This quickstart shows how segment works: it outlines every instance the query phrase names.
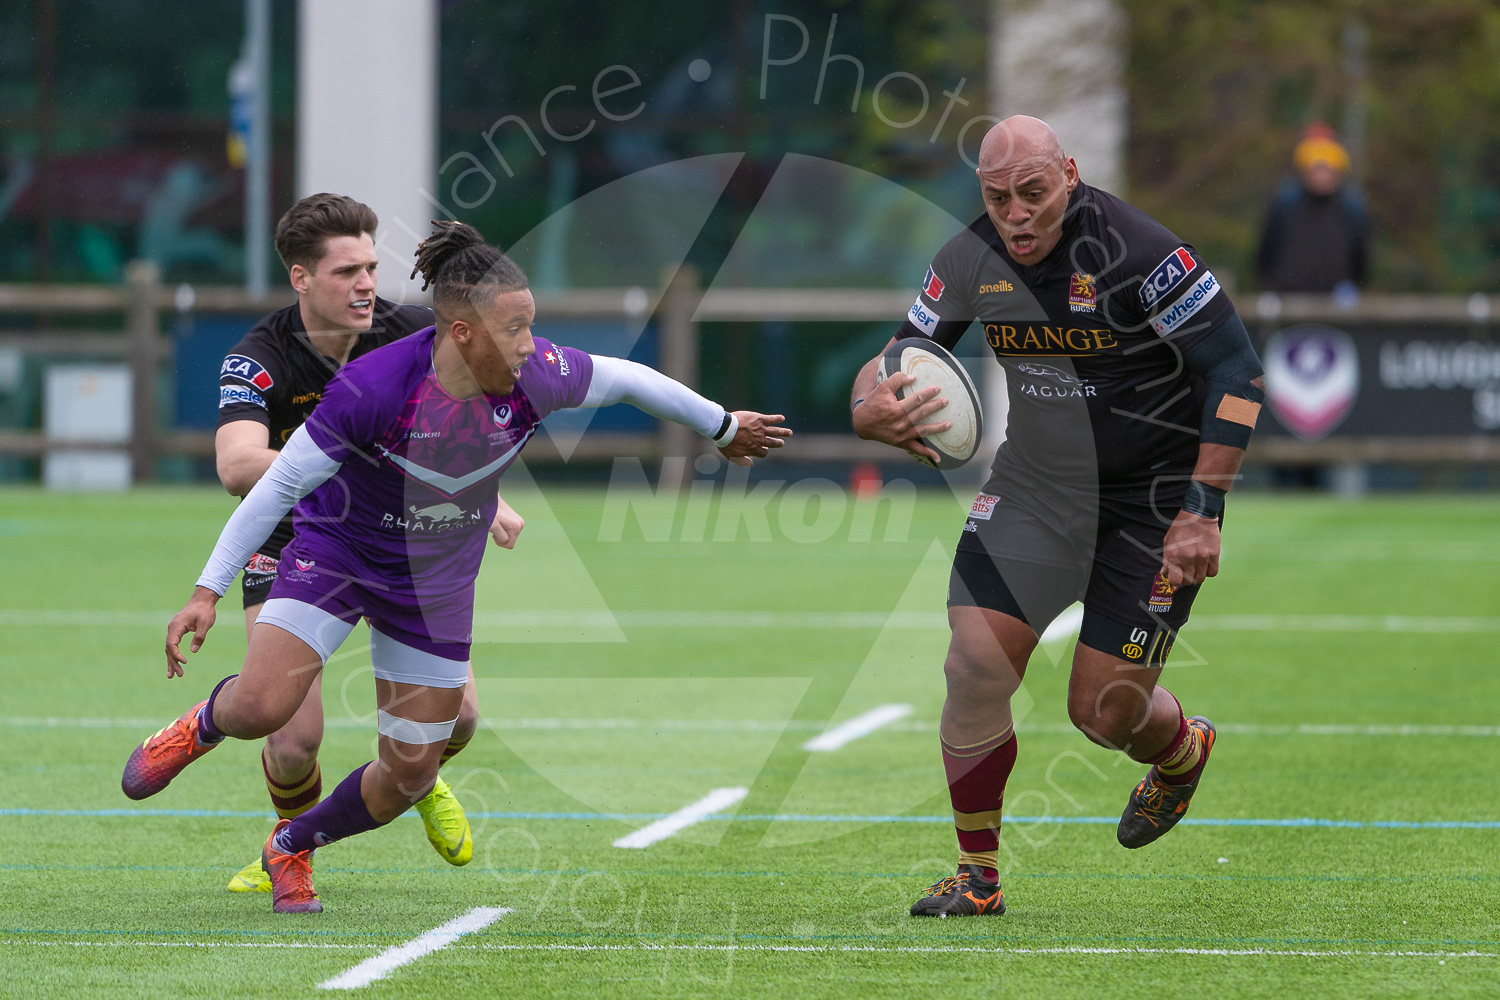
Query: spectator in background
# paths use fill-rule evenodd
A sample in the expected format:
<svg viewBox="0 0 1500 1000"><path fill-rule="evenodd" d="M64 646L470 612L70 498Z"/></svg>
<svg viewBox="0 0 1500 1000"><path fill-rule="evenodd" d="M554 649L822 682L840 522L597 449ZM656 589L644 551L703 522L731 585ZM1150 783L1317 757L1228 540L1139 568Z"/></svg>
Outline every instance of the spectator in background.
<svg viewBox="0 0 1500 1000"><path fill-rule="evenodd" d="M1286 179L1267 213L1256 257L1256 270L1262 289L1275 292L1333 293L1343 301L1357 301L1359 288L1367 284L1368 230L1363 199L1346 181L1350 170L1350 156L1327 124L1315 123L1307 127L1292 156L1298 176Z"/></svg>

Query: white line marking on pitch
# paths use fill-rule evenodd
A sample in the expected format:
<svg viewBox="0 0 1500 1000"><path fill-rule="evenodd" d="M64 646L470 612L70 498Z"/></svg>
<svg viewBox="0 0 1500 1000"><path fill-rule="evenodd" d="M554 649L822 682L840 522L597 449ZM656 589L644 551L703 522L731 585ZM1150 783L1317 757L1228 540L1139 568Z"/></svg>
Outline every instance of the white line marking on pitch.
<svg viewBox="0 0 1500 1000"><path fill-rule="evenodd" d="M803 749L809 751L832 751L840 748L910 714L913 710L912 705L894 703L879 706L829 729L804 743Z"/></svg>
<svg viewBox="0 0 1500 1000"><path fill-rule="evenodd" d="M669 837L743 800L749 794L746 787L726 787L712 790L700 800L615 841L612 845L618 848L644 848Z"/></svg>
<svg viewBox="0 0 1500 1000"><path fill-rule="evenodd" d="M362 987L382 978L401 966L455 942L459 937L485 928L512 910L505 907L477 907L467 913L424 933L404 944L387 950L320 984L319 989L353 989Z"/></svg>

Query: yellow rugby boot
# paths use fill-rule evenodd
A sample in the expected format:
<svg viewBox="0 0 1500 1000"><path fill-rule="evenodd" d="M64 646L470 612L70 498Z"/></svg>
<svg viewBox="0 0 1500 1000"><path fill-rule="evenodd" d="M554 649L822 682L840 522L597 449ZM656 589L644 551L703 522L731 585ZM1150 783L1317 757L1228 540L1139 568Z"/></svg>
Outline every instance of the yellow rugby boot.
<svg viewBox="0 0 1500 1000"><path fill-rule="evenodd" d="M260 859L256 859L241 870L230 880L227 887L229 892L255 892L270 893L272 889L271 881L269 875L265 872Z"/></svg>
<svg viewBox="0 0 1500 1000"><path fill-rule="evenodd" d="M471 828L462 806L444 779L439 775L431 792L415 806L422 819L428 840L443 859L453 866L463 866L471 860L473 851Z"/></svg>

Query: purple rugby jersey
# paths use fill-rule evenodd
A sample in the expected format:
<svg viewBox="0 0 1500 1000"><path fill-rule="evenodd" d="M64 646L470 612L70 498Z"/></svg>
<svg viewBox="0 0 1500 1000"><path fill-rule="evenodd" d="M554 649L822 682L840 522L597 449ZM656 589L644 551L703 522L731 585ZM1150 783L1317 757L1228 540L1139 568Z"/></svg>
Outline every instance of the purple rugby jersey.
<svg viewBox="0 0 1500 1000"><path fill-rule="evenodd" d="M498 481L549 412L582 405L591 381L594 363L586 353L534 337L536 348L510 395L457 399L442 389L432 368L434 329L430 327L341 367L305 424L312 441L342 467L294 508L294 540L283 550L278 583L271 595L314 603L343 619L362 614L390 636L450 657L466 659L472 619L474 585L497 506Z"/></svg>

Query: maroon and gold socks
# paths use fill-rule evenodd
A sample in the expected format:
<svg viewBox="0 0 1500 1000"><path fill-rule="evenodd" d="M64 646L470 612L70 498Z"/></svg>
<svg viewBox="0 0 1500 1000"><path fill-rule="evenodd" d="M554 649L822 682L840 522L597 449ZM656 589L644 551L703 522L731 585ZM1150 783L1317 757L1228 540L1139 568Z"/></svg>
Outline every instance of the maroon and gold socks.
<svg viewBox="0 0 1500 1000"><path fill-rule="evenodd" d="M998 846L1004 788L1016 761L1017 741L1012 728L981 742L965 746L952 744L945 737L940 739L959 845L959 864L980 866L987 881L998 882Z"/></svg>

